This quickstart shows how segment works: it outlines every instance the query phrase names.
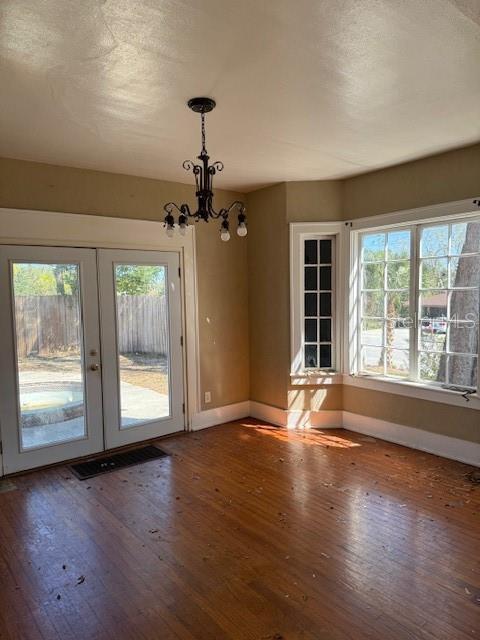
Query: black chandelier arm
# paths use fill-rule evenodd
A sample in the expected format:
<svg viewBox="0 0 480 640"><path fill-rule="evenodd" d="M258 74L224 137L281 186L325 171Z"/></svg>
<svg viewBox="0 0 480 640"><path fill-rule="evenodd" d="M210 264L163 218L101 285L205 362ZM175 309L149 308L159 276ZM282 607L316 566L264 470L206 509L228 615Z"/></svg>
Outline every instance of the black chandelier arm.
<svg viewBox="0 0 480 640"><path fill-rule="evenodd" d="M218 172L222 172L224 168L224 164L220 161L216 161L213 163L208 168L208 173L213 176L214 175Z"/></svg>
<svg viewBox="0 0 480 640"><path fill-rule="evenodd" d="M203 168L191 160L185 160L182 165L185 170L190 171L194 174L196 185L197 192L201 187L203 179Z"/></svg>
<svg viewBox="0 0 480 640"><path fill-rule="evenodd" d="M240 201L235 201L225 208L221 208L217 213L211 205L211 198L209 204L209 213L212 218L217 219L221 217L225 219L231 213L232 209L237 208L239 215L245 215L245 210L246 208L244 203Z"/></svg>
<svg viewBox="0 0 480 640"><path fill-rule="evenodd" d="M191 213L188 204L181 204L179 207L175 202L170 202L164 205L164 209L165 213L169 216L173 214L175 209L180 215L191 217L195 215Z"/></svg>

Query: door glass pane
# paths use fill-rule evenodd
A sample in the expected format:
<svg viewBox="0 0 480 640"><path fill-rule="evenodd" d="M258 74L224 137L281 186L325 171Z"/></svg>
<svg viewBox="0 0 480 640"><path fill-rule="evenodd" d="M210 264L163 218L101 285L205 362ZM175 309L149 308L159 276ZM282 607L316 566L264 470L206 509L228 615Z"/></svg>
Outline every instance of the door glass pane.
<svg viewBox="0 0 480 640"><path fill-rule="evenodd" d="M36 448L82 438L86 436L85 402L83 378L82 326L79 264L33 263L13 262L12 267L16 350L19 390L20 443L23 450Z"/></svg>
<svg viewBox="0 0 480 640"><path fill-rule="evenodd" d="M157 265L116 264L115 269L115 284L117 327L117 339L119 363L121 428L126 428L150 421L170 416L169 383L169 349L167 281L167 270L165 266Z"/></svg>

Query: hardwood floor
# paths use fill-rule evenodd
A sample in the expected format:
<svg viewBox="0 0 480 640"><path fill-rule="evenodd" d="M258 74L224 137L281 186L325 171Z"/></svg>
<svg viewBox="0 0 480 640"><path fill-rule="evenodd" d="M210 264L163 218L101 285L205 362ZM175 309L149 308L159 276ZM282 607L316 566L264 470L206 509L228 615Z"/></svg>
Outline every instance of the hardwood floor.
<svg viewBox="0 0 480 640"><path fill-rule="evenodd" d="M467 466L345 431L293 433L249 420L160 441L170 457L81 482L64 466L14 478L16 490L0 494L0 639L82 640L133 639L358 640L460 640L480 637L480 487L466 481Z"/></svg>

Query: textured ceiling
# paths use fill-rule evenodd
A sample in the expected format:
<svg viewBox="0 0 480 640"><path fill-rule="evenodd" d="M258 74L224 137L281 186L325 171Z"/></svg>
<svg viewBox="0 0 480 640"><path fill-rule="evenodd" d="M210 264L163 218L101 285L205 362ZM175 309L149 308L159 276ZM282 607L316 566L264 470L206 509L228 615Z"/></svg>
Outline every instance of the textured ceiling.
<svg viewBox="0 0 480 640"><path fill-rule="evenodd" d="M278 181L322 179L348 176L480 140L480 0L80 0L2 0L0 30L0 76L2 91L0 114L0 155L58 164L188 182L180 163L199 152L199 118L184 106L189 97L206 94L217 99L217 109L207 117L207 146L212 158L224 160L225 171L217 180L218 186L247 190Z"/></svg>

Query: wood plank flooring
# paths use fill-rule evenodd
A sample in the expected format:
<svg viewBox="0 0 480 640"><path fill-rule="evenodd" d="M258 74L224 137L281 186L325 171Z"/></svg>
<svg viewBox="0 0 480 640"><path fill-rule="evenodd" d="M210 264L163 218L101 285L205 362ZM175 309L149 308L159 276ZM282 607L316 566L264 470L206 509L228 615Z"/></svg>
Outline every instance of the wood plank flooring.
<svg viewBox="0 0 480 640"><path fill-rule="evenodd" d="M480 637L480 489L466 480L467 466L345 431L291 432L248 420L160 441L172 456L81 482L65 466L13 478L17 490L0 493L0 639L5 640L176 640L364 640L461 640Z"/></svg>

